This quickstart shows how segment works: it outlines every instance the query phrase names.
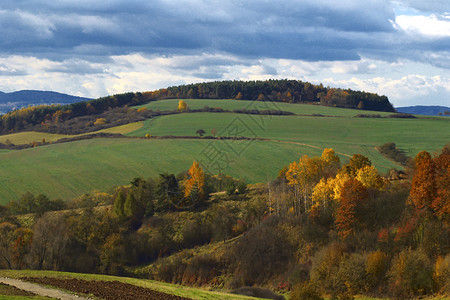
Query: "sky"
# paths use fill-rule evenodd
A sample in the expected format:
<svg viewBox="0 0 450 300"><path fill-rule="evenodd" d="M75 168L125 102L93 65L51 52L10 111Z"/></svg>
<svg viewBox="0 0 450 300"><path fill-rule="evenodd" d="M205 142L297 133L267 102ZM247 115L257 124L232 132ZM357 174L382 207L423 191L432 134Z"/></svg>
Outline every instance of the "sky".
<svg viewBox="0 0 450 300"><path fill-rule="evenodd" d="M110 0L106 1L84 0L0 0L0 91L7 92L26 89L47 90L94 98L124 92L149 91L176 85L209 81L234 80L295 79L333 87L349 88L386 95L396 107L414 105L437 105L450 106L450 0L369 0L277 0Z"/></svg>

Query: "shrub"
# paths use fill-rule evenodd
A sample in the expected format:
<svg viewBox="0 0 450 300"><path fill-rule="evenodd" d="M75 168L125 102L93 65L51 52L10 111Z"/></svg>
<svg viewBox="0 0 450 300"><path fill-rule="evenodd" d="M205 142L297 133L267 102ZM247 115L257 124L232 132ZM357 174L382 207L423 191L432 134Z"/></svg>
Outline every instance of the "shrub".
<svg viewBox="0 0 450 300"><path fill-rule="evenodd" d="M292 300L321 300L323 299L319 293L317 287L312 284L312 283L308 282L306 283L300 283L295 286L294 287L289 299Z"/></svg>
<svg viewBox="0 0 450 300"><path fill-rule="evenodd" d="M392 118L417 118L414 115L405 113L397 113L395 114L391 114L387 117Z"/></svg>
<svg viewBox="0 0 450 300"><path fill-rule="evenodd" d="M434 276L436 284L437 290L445 294L450 294L450 254L446 254L448 255L444 257L439 256L435 264Z"/></svg>
<svg viewBox="0 0 450 300"><path fill-rule="evenodd" d="M228 196L231 196L236 194L236 186L234 182L232 181L227 185L226 192Z"/></svg>
<svg viewBox="0 0 450 300"><path fill-rule="evenodd" d="M104 118L97 118L95 122L94 121L94 125L97 125L106 124L106 119Z"/></svg>
<svg viewBox="0 0 450 300"><path fill-rule="evenodd" d="M352 295L365 291L368 285L367 275L366 268L366 256L358 253L353 253L348 256L344 256L340 263L339 267L338 276L347 289L349 294Z"/></svg>
<svg viewBox="0 0 450 300"><path fill-rule="evenodd" d="M267 299L282 300L286 299L281 295L278 295L266 288L254 287L241 287L230 292L233 294L245 295L245 296L262 298Z"/></svg>
<svg viewBox="0 0 450 300"><path fill-rule="evenodd" d="M212 255L208 254L197 256L189 260L183 273L182 284L195 285L199 286L204 285L209 283L216 277L220 275L220 266L217 260Z"/></svg>
<svg viewBox="0 0 450 300"><path fill-rule="evenodd" d="M247 186L245 182L241 181L237 184L237 189L239 194L243 194L247 192Z"/></svg>
<svg viewBox="0 0 450 300"><path fill-rule="evenodd" d="M232 252L232 261L235 268L235 274L237 286L246 285L260 284L264 283L275 274L283 273L287 268L289 261L292 256L293 250L284 231L280 228L278 219L274 217L270 217L255 227L250 230L236 242Z"/></svg>
<svg viewBox="0 0 450 300"><path fill-rule="evenodd" d="M380 284L380 283L385 281L387 273L388 268L389 260L388 256L383 252L379 250L368 253L366 264L366 271L368 276L369 284L369 288L373 288Z"/></svg>
<svg viewBox="0 0 450 300"><path fill-rule="evenodd" d="M323 293L331 293L335 295L345 290L345 286L343 286L342 282L339 278L338 274L340 262L344 254L344 250L341 244L337 243L332 243L319 250L313 258L313 263L310 274L311 282L319 287Z"/></svg>
<svg viewBox="0 0 450 300"><path fill-rule="evenodd" d="M211 239L211 232L210 227L203 218L199 214L192 220L186 222L182 229L183 246L187 248L191 248L197 245L202 245L209 242Z"/></svg>
<svg viewBox="0 0 450 300"><path fill-rule="evenodd" d="M391 290L394 295L400 297L410 297L416 295L421 295L430 293L433 288L433 268L431 263L427 256L422 251L408 249L410 250L404 250L397 255L394 259L391 267L389 271L389 277L391 281Z"/></svg>

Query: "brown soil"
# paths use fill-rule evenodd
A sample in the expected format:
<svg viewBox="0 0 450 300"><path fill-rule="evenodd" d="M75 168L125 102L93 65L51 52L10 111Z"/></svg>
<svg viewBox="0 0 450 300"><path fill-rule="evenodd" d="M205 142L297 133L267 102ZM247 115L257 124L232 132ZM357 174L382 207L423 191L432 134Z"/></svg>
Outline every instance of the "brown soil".
<svg viewBox="0 0 450 300"><path fill-rule="evenodd" d="M116 281L91 281L76 279L62 279L43 277L45 278L34 278L29 277L21 279L40 284L48 285L77 293L92 295L99 298L111 300L120 299L128 300L141 299L147 299L182 300L189 299L183 297L172 295L133 285Z"/></svg>
<svg viewBox="0 0 450 300"><path fill-rule="evenodd" d="M7 284L0 283L0 295L15 296L35 296L35 294L30 292L25 291L17 288L11 285Z"/></svg>

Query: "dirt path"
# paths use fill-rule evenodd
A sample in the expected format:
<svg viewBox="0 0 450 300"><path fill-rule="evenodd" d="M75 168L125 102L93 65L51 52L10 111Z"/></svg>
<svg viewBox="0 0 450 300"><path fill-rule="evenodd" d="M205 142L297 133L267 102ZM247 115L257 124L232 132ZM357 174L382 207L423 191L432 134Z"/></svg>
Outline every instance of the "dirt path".
<svg viewBox="0 0 450 300"><path fill-rule="evenodd" d="M287 144L291 144L304 146L322 150L325 148L321 147L312 145L303 143L290 141L286 141L271 139L265 139L268 141L282 143ZM336 153L350 158L353 156L343 153L339 152L335 152Z"/></svg>
<svg viewBox="0 0 450 300"><path fill-rule="evenodd" d="M26 291L31 292L38 295L64 300L88 300L89 298L82 297L74 295L55 289L47 288L37 284L26 282L20 280L2 277L0 277L0 282L6 284L10 285L22 290Z"/></svg>

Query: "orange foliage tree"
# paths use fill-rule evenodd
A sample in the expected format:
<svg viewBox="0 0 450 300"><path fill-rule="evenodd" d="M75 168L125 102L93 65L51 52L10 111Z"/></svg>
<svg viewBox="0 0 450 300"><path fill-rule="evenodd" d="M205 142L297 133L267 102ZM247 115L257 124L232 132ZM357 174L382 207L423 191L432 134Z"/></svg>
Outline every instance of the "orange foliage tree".
<svg viewBox="0 0 450 300"><path fill-rule="evenodd" d="M436 190L436 195L432 201L431 206L434 212L437 216L450 215L450 147L446 147L439 156L434 159L435 170Z"/></svg>
<svg viewBox="0 0 450 300"><path fill-rule="evenodd" d="M450 147L445 147L439 156L432 158L428 152L423 151L418 154L415 159L415 173L412 181L412 185L409 197L410 203L417 211L428 211L433 213L437 216L448 216L450 213Z"/></svg>
<svg viewBox="0 0 450 300"><path fill-rule="evenodd" d="M185 199L190 198L193 204L197 204L205 199L205 190L204 192L205 177L204 173L198 162L194 161L188 172L187 178L184 183L184 193Z"/></svg>
<svg viewBox="0 0 450 300"><path fill-rule="evenodd" d="M338 233L341 238L344 239L352 233L359 217L357 214L358 209L364 202L368 198L367 190L361 182L355 179L350 179L344 183L341 191L341 195L340 204L337 212L337 216L335 222Z"/></svg>

